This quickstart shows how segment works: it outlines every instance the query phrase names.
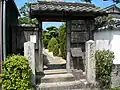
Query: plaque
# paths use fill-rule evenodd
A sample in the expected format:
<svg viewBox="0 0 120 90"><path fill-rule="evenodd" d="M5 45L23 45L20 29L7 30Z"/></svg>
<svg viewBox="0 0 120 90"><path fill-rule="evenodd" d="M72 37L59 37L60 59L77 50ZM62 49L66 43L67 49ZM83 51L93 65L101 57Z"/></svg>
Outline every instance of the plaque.
<svg viewBox="0 0 120 90"><path fill-rule="evenodd" d="M83 57L84 54L83 53L80 47L78 48L71 48L72 57Z"/></svg>

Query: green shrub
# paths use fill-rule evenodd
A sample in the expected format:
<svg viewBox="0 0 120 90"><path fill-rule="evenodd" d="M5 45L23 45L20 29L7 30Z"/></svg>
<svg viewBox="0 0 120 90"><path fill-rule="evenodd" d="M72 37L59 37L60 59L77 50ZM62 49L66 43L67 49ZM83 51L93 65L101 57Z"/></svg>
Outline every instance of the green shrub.
<svg viewBox="0 0 120 90"><path fill-rule="evenodd" d="M31 86L31 70L29 66L28 61L24 56L16 55L12 55L14 56L10 56L5 59L2 65L2 89L5 90L33 90Z"/></svg>
<svg viewBox="0 0 120 90"><path fill-rule="evenodd" d="M114 53L108 50L106 52L105 50L101 51L97 50L99 51L96 51L95 55L96 63L96 78L99 84L100 88L105 89L106 87L106 89L110 88L111 82L111 78L112 66L114 57Z"/></svg>
<svg viewBox="0 0 120 90"><path fill-rule="evenodd" d="M45 49L47 49L48 44L49 40L50 39L43 39L43 44Z"/></svg>
<svg viewBox="0 0 120 90"><path fill-rule="evenodd" d="M61 41L60 46L60 50L62 58L66 59L66 45L63 41L63 44Z"/></svg>
<svg viewBox="0 0 120 90"><path fill-rule="evenodd" d="M120 90L120 87L114 87L116 88L112 88L109 90Z"/></svg>
<svg viewBox="0 0 120 90"><path fill-rule="evenodd" d="M59 45L57 45L59 44L55 45L53 51L53 55L55 56L59 55Z"/></svg>
<svg viewBox="0 0 120 90"><path fill-rule="evenodd" d="M48 46L49 52L53 51L53 50L55 47L56 44L57 46L58 42L56 39L57 38L51 38L51 39L48 44Z"/></svg>

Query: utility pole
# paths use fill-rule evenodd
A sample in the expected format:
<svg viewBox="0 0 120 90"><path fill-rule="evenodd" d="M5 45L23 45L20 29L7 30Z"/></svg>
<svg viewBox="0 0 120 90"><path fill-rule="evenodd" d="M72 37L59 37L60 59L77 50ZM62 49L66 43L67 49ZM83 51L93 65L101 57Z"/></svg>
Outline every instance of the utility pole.
<svg viewBox="0 0 120 90"><path fill-rule="evenodd" d="M2 71L2 13L3 9L2 4L2 0L0 0L0 74Z"/></svg>

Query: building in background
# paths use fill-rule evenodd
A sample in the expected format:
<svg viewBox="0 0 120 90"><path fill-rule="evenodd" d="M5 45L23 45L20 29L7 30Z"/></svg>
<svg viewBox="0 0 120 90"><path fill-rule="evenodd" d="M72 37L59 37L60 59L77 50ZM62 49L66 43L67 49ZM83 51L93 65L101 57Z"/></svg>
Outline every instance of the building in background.
<svg viewBox="0 0 120 90"><path fill-rule="evenodd" d="M10 54L11 50L11 42L12 38L11 36L12 32L11 30L11 26L14 25L18 24L18 16L20 15L18 11L17 7L14 1L15 0L0 0L0 61L2 62L3 59L9 54Z"/></svg>
<svg viewBox="0 0 120 90"><path fill-rule="evenodd" d="M110 6L103 9L103 10L107 12L110 17L111 15L112 19L108 21L105 25L105 26L102 27L95 31L97 32L94 32L94 39L96 42L96 48L100 50L104 50L102 49L113 51L115 56L114 61L113 59L112 75L111 79L112 81L111 87L116 87L120 86L120 7L119 9L116 5L112 5Z"/></svg>

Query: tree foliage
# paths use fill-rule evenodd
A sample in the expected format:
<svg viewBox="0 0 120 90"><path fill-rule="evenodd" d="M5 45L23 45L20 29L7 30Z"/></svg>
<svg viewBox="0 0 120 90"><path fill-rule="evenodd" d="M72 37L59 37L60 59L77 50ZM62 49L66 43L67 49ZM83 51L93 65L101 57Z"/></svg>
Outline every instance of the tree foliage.
<svg viewBox="0 0 120 90"><path fill-rule="evenodd" d="M66 56L66 28L65 24L64 24L60 26L59 29L59 35L60 45L60 49L61 55L65 60Z"/></svg>
<svg viewBox="0 0 120 90"><path fill-rule="evenodd" d="M49 34L50 34L50 38L54 37L55 38L59 37L58 36L58 28L55 27L55 26L51 26L46 28Z"/></svg>
<svg viewBox="0 0 120 90"><path fill-rule="evenodd" d="M55 26L51 26L46 28L48 30L43 30L43 35L42 33L43 41L44 48L47 48L48 44L48 43L51 39L52 38L56 38L56 39L59 43L58 35L59 33L58 28L55 27Z"/></svg>
<svg viewBox="0 0 120 90"><path fill-rule="evenodd" d="M43 41L44 48L47 49L48 44L49 40L50 39L44 38Z"/></svg>
<svg viewBox="0 0 120 90"><path fill-rule="evenodd" d="M56 44L57 46L58 42L56 39L57 38L51 38L51 39L48 44L48 49L50 52L54 50Z"/></svg>
<svg viewBox="0 0 120 90"><path fill-rule="evenodd" d="M29 8L30 4L29 3L25 3L19 10L21 15L24 16L30 17L29 16Z"/></svg>
<svg viewBox="0 0 120 90"><path fill-rule="evenodd" d="M30 6L29 8L30 4L28 3L26 3L19 9L21 17L18 18L20 19L18 19L20 24L27 24L38 25L38 23L37 19L30 19L29 14L29 10Z"/></svg>
<svg viewBox="0 0 120 90"><path fill-rule="evenodd" d="M23 16L25 17L19 17L19 19L18 19L20 24L27 24L38 25L38 21L35 19L30 19L29 17Z"/></svg>
<svg viewBox="0 0 120 90"><path fill-rule="evenodd" d="M54 46L53 53L54 56L58 56L59 54L59 45L57 44Z"/></svg>

